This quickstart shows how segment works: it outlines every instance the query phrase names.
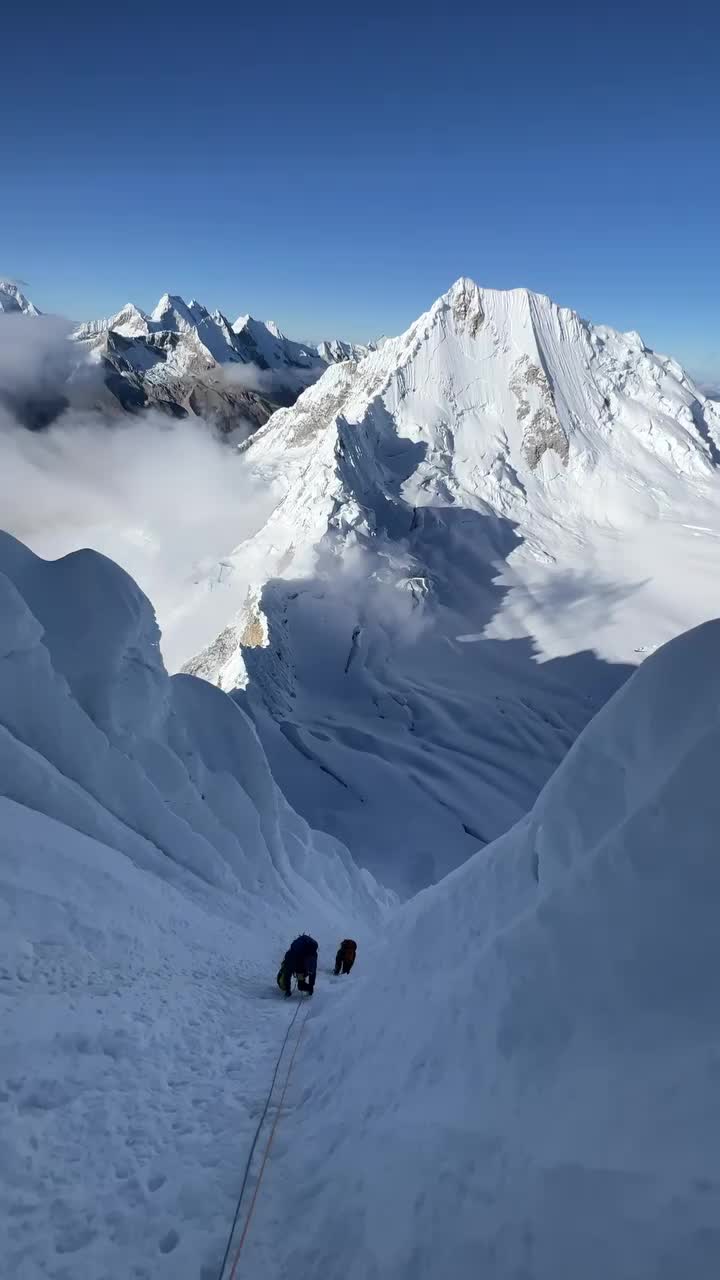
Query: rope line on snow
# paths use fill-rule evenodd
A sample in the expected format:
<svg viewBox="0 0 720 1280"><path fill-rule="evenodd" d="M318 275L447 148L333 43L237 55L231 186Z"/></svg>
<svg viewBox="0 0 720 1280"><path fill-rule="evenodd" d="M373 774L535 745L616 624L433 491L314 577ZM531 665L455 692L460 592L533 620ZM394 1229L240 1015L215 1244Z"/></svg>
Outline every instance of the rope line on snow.
<svg viewBox="0 0 720 1280"><path fill-rule="evenodd" d="M290 1061L287 1074L268 1141L266 1147L243 1230L230 1274L229 1280L235 1280L236 1273L242 1250L247 1237L261 1183L282 1110L292 1070L307 1019L307 1010L300 1029Z"/></svg>
<svg viewBox="0 0 720 1280"><path fill-rule="evenodd" d="M263 1125L269 1110L281 1064L291 1033L303 1003L299 1000L289 1024L277 1058L268 1095L254 1134L246 1164L234 1215L223 1259L218 1276L218 1280L223 1280L247 1185L255 1152ZM258 1176L250 1206L233 1264L229 1280L234 1280L242 1249L245 1243L263 1175L276 1130L288 1087L290 1076L307 1018L307 1010L288 1067L283 1089Z"/></svg>

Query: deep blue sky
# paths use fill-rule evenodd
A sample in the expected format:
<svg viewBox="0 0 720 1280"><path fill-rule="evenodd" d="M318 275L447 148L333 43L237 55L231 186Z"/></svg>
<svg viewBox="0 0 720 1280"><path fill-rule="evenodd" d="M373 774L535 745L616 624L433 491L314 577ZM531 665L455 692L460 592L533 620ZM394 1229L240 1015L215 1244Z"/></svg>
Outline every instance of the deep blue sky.
<svg viewBox="0 0 720 1280"><path fill-rule="evenodd" d="M693 367L720 375L720 60L718 3L498 3L299 3L220 3L21 4L3 19L0 273L23 278L37 305L81 318L112 312L128 299L150 308L164 290L194 296L234 317L241 310L276 319L290 335L362 337L401 330L461 273L493 287L531 286L601 322L640 330L651 345L673 352Z"/></svg>

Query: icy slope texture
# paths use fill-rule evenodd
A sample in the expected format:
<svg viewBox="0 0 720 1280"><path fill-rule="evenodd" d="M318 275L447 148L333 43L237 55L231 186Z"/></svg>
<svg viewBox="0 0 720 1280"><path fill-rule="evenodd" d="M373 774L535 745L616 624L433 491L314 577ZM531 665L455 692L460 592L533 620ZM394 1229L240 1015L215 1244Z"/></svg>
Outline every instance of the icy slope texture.
<svg viewBox="0 0 720 1280"><path fill-rule="evenodd" d="M423 893L393 920L392 937L369 973L342 990L329 1013L311 1017L299 1067L295 1102L253 1230L247 1272L259 1275L343 1275L349 1280L475 1280L570 1280L711 1280L720 1273L720 1046L717 1011L720 794L716 783L720 761L720 623L713 621L671 642L644 664L583 733L525 820L439 885ZM291 1237L281 1226L287 1221L303 1223Z"/></svg>
<svg viewBox="0 0 720 1280"><path fill-rule="evenodd" d="M228 626L188 667L229 689L241 686L281 787L307 819L342 838L362 862L405 892L436 879L525 813L578 732L642 654L713 611L709 587L720 566L720 411L697 390L674 362L647 351L638 336L594 327L545 298L522 290L493 293L462 279L405 333L359 362L339 364L254 437L247 457L285 493L263 531L223 561ZM258 588L246 599L248 564Z"/></svg>
<svg viewBox="0 0 720 1280"><path fill-rule="evenodd" d="M25 297L16 283L9 281L0 280L0 313L13 314L22 314L37 316L41 314L34 304Z"/></svg>
<svg viewBox="0 0 720 1280"><path fill-rule="evenodd" d="M130 578L111 562L93 552L77 552L53 563L41 560L5 533L0 539L0 792L126 854L137 866L181 885L200 882L242 897L250 917L257 897L281 907L297 902L358 905L370 913L376 894L370 880L357 871L345 849L330 837L313 832L288 806L273 780L255 732L243 713L220 691L191 677L168 677L160 659L157 628L151 606Z"/></svg>

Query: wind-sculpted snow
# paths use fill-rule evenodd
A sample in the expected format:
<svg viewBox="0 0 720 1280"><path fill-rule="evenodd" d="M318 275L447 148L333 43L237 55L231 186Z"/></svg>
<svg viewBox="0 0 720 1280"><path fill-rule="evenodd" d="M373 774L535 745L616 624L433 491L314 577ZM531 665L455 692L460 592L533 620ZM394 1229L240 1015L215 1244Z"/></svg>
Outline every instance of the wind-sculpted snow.
<svg viewBox="0 0 720 1280"><path fill-rule="evenodd" d="M245 715L221 691L189 676L168 677L159 654L159 634L151 606L130 578L112 562L92 552L77 552L57 562L44 562L7 534L0 535L0 590L2 594L2 659L0 663L1 793L118 849L141 867L181 884L188 884L187 873L230 893L286 903L298 894L311 900L358 901L372 912L372 897L345 850L325 836L316 837L289 807L274 782L256 734Z"/></svg>
<svg viewBox="0 0 720 1280"><path fill-rule="evenodd" d="M252 716L283 789L311 823L332 830L367 867L405 893L436 879L525 813L579 731L645 653L713 611L711 585L720 568L720 413L673 361L648 351L639 337L593 326L572 312L528 291L494 292L462 279L406 332L359 361L337 364L288 409L277 412L247 446L247 461L281 495L264 528L224 558L222 585L208 579L214 618L224 592L226 617L186 667L232 691ZM193 608L202 620L206 594L198 593Z"/></svg>
<svg viewBox="0 0 720 1280"><path fill-rule="evenodd" d="M373 965L310 1020L282 1141L243 1262L256 1275L341 1275L350 1280L476 1280L570 1280L710 1280L720 1273L720 1176L717 1008L720 797L716 783L720 762L720 622L711 622L673 641L646 662L582 733L526 818L506 835L400 911ZM298 1232L279 1231L279 1222L301 1222Z"/></svg>

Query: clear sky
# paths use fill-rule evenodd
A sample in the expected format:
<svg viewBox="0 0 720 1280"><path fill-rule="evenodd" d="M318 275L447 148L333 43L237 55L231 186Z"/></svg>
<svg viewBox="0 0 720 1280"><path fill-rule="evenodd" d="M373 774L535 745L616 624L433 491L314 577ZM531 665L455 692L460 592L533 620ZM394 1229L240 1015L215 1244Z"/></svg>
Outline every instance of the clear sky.
<svg viewBox="0 0 720 1280"><path fill-rule="evenodd" d="M111 313L129 299L148 309L165 290L196 297L210 307L275 319L291 336L360 338L402 330L462 273L495 288L526 284L598 321L640 331L651 345L677 355L694 369L720 377L720 6L715 2L527 3L385 0L358 4L264 0L241 4L148 0L114 4L9 0L3 19L0 273L23 279L38 306L80 318Z"/></svg>

